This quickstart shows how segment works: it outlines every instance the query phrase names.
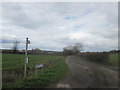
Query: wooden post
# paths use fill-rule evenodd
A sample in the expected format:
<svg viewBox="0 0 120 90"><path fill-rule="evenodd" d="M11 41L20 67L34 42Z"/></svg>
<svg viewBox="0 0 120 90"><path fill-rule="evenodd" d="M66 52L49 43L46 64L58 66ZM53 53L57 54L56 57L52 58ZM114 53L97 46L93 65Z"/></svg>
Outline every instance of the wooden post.
<svg viewBox="0 0 120 90"><path fill-rule="evenodd" d="M26 78L26 70L27 64L26 66L27 62L26 64L27 60L27 55L28 43L28 38L26 38L26 46L25 55L24 68L24 78Z"/></svg>

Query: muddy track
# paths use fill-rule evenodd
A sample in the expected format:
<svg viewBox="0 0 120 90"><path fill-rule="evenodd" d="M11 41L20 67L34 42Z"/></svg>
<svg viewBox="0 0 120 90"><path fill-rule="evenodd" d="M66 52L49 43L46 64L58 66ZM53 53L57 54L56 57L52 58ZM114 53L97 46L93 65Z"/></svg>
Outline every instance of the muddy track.
<svg viewBox="0 0 120 90"><path fill-rule="evenodd" d="M55 88L117 88L118 86L118 71L111 68L107 67L103 65L98 64L91 62L85 61L80 58L76 56L68 56L66 60L66 64L67 63L69 67L71 72L70 72L69 76L64 78L58 82L50 86L50 87Z"/></svg>

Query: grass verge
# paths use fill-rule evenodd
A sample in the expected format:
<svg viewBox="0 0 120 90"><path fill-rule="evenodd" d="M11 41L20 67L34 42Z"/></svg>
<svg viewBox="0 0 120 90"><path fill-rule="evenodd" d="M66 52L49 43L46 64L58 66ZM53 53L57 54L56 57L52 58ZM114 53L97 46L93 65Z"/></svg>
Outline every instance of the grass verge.
<svg viewBox="0 0 120 90"><path fill-rule="evenodd" d="M18 80L14 82L10 83L5 83L3 84L3 88L8 88L6 87L11 88L43 88L49 85L49 84L54 82L58 80L64 76L69 72L69 69L66 63L65 62L65 58L61 58L61 60L59 60L56 64L52 65L47 68L43 69L42 71L40 70L37 75L34 74L30 76L25 79Z"/></svg>

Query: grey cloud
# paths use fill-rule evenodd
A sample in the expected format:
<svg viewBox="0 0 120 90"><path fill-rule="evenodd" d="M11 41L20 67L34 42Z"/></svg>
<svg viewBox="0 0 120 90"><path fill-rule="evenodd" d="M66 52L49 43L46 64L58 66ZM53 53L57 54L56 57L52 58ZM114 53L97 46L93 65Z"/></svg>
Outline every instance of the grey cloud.
<svg viewBox="0 0 120 90"><path fill-rule="evenodd" d="M34 29L38 27L40 25L36 23L38 22L36 22L30 18L26 16L26 15L23 10L23 9L20 5L19 3L3 3L3 19L5 19L6 23L6 24L11 25L15 25L19 27L29 28L30 29Z"/></svg>
<svg viewBox="0 0 120 90"><path fill-rule="evenodd" d="M87 50L103 50L112 49L117 47L116 43L117 37L117 12L116 7L117 9L116 3L68 3L62 2L64 3L4 3L3 6L3 19L5 20L1 29L3 30L3 34L7 34L16 35L18 39L18 37L25 42L25 38L28 37L30 38L31 42L30 46L33 47L39 47L44 49L48 49L61 50L64 46L78 42L80 42L84 43L85 48L87 48ZM65 21L65 17L76 17L76 19L66 20ZM20 47L24 47L24 43L23 45L22 43ZM107 44L109 43L110 45ZM104 45L105 47L102 46Z"/></svg>

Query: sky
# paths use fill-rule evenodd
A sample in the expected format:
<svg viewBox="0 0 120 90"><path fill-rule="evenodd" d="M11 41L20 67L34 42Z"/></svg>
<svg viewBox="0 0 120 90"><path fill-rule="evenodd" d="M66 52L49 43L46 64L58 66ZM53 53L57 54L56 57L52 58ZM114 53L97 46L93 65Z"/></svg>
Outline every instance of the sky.
<svg viewBox="0 0 120 90"><path fill-rule="evenodd" d="M25 41L26 37L28 37L30 41L29 49L36 48L40 48L41 50L45 50L62 51L64 47L75 44L76 43L82 43L83 45L83 51L110 51L108 50L118 49L118 3L116 2L8 2L10 3L6 2L2 3L2 13L0 13L0 17L2 17L2 21L0 25L0 29L2 33L2 37L0 37L0 43L2 44L2 48L7 49L11 49L13 46L13 41L16 40L20 42L18 47L20 48L18 49L25 49Z"/></svg>

